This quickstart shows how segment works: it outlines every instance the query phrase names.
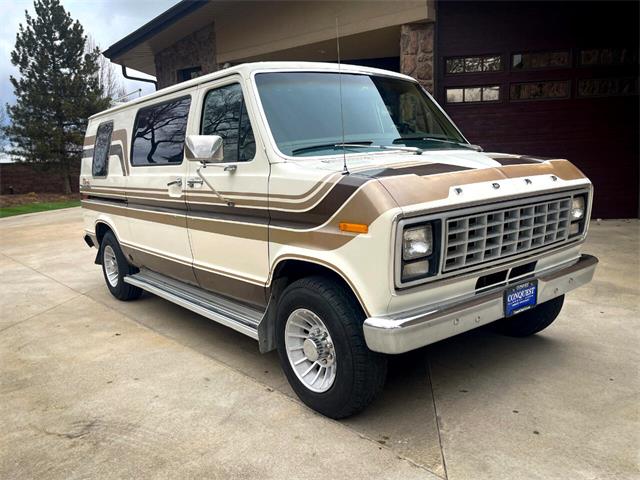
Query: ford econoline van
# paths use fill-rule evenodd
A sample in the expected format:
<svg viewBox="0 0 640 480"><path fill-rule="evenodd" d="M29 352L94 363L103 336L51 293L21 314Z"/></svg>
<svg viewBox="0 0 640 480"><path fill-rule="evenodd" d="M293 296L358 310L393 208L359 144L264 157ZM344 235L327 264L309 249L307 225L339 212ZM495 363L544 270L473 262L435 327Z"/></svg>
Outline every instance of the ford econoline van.
<svg viewBox="0 0 640 480"><path fill-rule="evenodd" d="M511 336L530 336L549 326L560 313L565 293L591 281L598 259L580 252L589 224L593 185L568 160L486 152L469 142L437 103L414 79L397 73L358 66L311 63L273 62L240 65L184 82L92 116L87 128L80 179L86 243L97 250L96 262L102 266L107 288L119 300L134 300L147 291L254 338L263 353L276 349L290 385L305 404L332 418L346 417L367 407L384 385L388 355L406 352L484 325Z"/></svg>

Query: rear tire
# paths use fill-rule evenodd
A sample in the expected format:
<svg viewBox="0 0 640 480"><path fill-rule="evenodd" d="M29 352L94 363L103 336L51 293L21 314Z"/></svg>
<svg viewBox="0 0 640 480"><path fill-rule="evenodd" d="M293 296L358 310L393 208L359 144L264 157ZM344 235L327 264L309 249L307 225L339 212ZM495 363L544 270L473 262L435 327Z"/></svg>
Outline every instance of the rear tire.
<svg viewBox="0 0 640 480"><path fill-rule="evenodd" d="M490 325L493 330L505 335L516 337L525 337L535 334L548 327L558 316L562 308L564 300L564 294L558 297L543 303L531 309L513 316L499 320Z"/></svg>
<svg viewBox="0 0 640 480"><path fill-rule="evenodd" d="M142 289L129 284L124 281L125 276L137 273L138 269L129 264L114 234L109 231L104 236L100 245L100 258L104 277L108 288L112 295L120 300L126 301L137 299L142 295Z"/></svg>
<svg viewBox="0 0 640 480"><path fill-rule="evenodd" d="M387 358L368 349L364 340L363 329L364 315L357 301L344 287L325 277L315 276L297 280L285 289L278 304L276 332L277 338L277 347L282 367L293 390L306 405L324 415L336 419L347 417L361 411L371 403L384 385L387 367Z"/></svg>

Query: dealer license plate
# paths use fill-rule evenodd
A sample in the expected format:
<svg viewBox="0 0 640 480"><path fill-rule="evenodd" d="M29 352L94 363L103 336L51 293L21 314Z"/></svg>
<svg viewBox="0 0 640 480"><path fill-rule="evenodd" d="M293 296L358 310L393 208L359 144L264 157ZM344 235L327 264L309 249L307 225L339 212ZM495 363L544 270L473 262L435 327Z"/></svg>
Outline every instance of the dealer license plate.
<svg viewBox="0 0 640 480"><path fill-rule="evenodd" d="M516 285L507 289L504 294L504 308L506 317L519 313L534 307L537 302L537 280L532 280Z"/></svg>

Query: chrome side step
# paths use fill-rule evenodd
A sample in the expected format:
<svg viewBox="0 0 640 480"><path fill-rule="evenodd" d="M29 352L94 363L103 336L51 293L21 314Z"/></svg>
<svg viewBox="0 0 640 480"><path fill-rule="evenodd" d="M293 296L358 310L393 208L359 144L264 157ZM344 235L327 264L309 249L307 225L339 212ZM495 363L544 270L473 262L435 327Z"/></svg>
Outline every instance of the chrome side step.
<svg viewBox="0 0 640 480"><path fill-rule="evenodd" d="M144 269L138 273L124 278L125 282L140 288L190 310L209 319L231 328L252 338L258 340L258 325L263 317L264 312L230 300L207 291L148 270Z"/></svg>

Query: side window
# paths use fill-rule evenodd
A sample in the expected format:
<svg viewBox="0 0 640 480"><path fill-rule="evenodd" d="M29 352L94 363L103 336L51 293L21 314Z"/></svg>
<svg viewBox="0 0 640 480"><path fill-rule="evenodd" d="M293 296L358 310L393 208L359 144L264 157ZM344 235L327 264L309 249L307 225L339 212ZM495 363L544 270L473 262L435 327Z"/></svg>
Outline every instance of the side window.
<svg viewBox="0 0 640 480"><path fill-rule="evenodd" d="M92 177L106 177L108 173L108 163L113 127L113 122L105 122L98 126L94 148L94 151L92 165Z"/></svg>
<svg viewBox="0 0 640 480"><path fill-rule="evenodd" d="M238 162L249 161L254 158L256 149L254 136L243 97L241 86L237 83L209 91L205 96L201 129L201 135L220 135L224 141L224 162Z"/></svg>
<svg viewBox="0 0 640 480"><path fill-rule="evenodd" d="M155 165L178 164L182 163L183 157L185 135L191 98L187 96L140 109L137 115L133 131L132 152L132 165L136 166Z"/></svg>

